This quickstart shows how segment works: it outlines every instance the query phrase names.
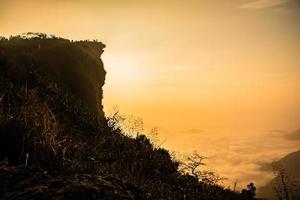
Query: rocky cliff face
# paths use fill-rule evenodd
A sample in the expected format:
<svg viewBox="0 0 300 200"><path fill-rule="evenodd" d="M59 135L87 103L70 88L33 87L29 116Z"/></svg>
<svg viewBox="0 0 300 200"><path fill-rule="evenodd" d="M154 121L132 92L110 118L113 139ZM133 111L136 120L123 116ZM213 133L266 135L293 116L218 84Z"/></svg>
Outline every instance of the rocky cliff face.
<svg viewBox="0 0 300 200"><path fill-rule="evenodd" d="M102 87L104 84L106 74L100 57L103 52L104 44L94 41L82 41L72 42L68 40L54 37L49 38L42 35L37 37L30 38L18 36L7 39L0 38L0 160L6 159L12 163L18 163L23 162L26 158L26 154L30 154L30 160L31 164L36 164L53 167L56 163L63 163L56 159L58 152L66 151L66 141L78 151L78 144L74 142L76 135L102 134L105 123L104 113L102 107ZM63 153L64 160L67 155ZM47 163L51 160L52 164Z"/></svg>
<svg viewBox="0 0 300 200"><path fill-rule="evenodd" d="M96 115L100 119L104 119L104 113L102 107L102 87L105 81L105 72L103 64L100 57L103 52L104 44L94 41L82 41L72 42L68 40L53 37L53 38L40 37L30 38L15 37L9 40L2 39L0 43L0 69L3 76L6 73L15 73L14 78L28 90L35 87L33 78L40 79L38 83L45 84L52 88L52 96L58 95L59 92L66 97L73 97L81 103L88 113L92 115ZM45 80L51 80L51 83ZM36 76L35 78L32 74Z"/></svg>

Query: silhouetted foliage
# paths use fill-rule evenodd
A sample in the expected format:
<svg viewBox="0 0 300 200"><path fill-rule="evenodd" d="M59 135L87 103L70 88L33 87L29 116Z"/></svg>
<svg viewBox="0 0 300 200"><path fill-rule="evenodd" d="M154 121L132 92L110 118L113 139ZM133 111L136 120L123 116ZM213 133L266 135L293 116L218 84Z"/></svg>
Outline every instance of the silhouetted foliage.
<svg viewBox="0 0 300 200"><path fill-rule="evenodd" d="M252 182L251 183L247 185L247 188L242 190L240 195L241 197L241 199L249 200L250 199L254 199L254 198L256 194L256 188Z"/></svg>

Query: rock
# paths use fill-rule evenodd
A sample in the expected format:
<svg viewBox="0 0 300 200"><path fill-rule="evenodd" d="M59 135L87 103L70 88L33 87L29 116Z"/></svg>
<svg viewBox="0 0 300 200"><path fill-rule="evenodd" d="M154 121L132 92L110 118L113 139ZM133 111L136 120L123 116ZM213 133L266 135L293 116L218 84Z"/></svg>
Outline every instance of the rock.
<svg viewBox="0 0 300 200"><path fill-rule="evenodd" d="M37 168L32 166L28 168L3 165L0 168L0 181L1 187L0 194L0 198L4 200L14 200L35 199L39 200L44 199L64 199L77 200L88 199L95 200L93 199L106 200L124 200L143 199L142 191L132 185L129 187L116 178L99 176L92 176L89 174L77 174L53 177L49 176L45 176L43 172Z"/></svg>
<svg viewBox="0 0 300 200"><path fill-rule="evenodd" d="M17 82L20 82L25 85L27 90L30 84L29 76L32 71L28 70L30 68L48 77L52 82L46 87L51 87L52 90L61 89L62 85L66 86L65 95L72 95L84 105L86 105L90 113L97 113L100 119L104 119L104 115L102 103L102 86L104 85L106 72L100 57L103 52L105 45L100 42L92 41L84 41L70 42L69 40L57 38L24 38L26 39L18 38L17 39L5 40L0 40L0 49L2 49L2 53L0 53L0 67L1 73L5 71L11 74L14 73ZM33 81L41 83L42 79ZM41 48L36 48L37 45Z"/></svg>

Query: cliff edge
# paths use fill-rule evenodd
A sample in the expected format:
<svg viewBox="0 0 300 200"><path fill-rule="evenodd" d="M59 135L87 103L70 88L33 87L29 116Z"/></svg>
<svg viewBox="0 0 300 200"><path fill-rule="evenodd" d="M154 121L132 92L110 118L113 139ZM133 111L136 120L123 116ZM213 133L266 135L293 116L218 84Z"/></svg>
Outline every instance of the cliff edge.
<svg viewBox="0 0 300 200"><path fill-rule="evenodd" d="M49 89L40 95L51 95L50 98L60 100L67 111L69 105L66 98L72 98L77 100L78 106L80 105L86 114L93 115L103 121L104 117L102 102L102 98L103 94L102 87L104 85L106 72L100 57L103 52L105 45L100 42L94 41L77 41L75 42L61 38L53 37L49 37L43 34L38 34L34 35L29 35L12 37L8 40L3 38L0 41L0 67L2 77L9 74L6 78L12 80L7 80L7 87L13 89L17 89L17 87L24 87L26 95L35 88L39 88L39 91ZM8 99L4 96L1 101L13 101ZM80 112L75 109L71 112ZM10 74L14 74L13 78ZM14 102L6 102L11 104Z"/></svg>

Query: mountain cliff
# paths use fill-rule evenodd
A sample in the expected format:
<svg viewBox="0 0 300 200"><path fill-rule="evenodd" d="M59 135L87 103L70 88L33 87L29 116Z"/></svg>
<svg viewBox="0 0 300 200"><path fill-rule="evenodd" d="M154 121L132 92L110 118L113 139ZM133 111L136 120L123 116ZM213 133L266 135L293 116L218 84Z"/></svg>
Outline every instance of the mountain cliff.
<svg viewBox="0 0 300 200"><path fill-rule="evenodd" d="M109 118L105 117L102 108L102 88L105 78L105 71L100 57L105 46L101 43L96 41L72 41L43 34L30 34L25 36L16 36L8 39L0 37L0 186L0 199L104 199L108 200L117 199L151 199L214 200L253 199L253 187L240 193L223 188L207 176L201 180L197 175L178 170L181 163L172 158L167 150L153 144L142 132L135 137L129 137L119 125L120 117L116 114Z"/></svg>
<svg viewBox="0 0 300 200"><path fill-rule="evenodd" d="M8 88L15 89L19 86L25 88L27 93L36 87L40 89L37 91L45 90L43 95L47 95L51 94L51 98L59 99L64 106L68 108L68 102L62 102L70 97L77 101L78 105L81 103L85 110L91 115L97 116L99 120L104 119L104 113L102 109L102 87L105 81L105 71L100 57L103 52L105 45L100 42L94 41L80 41L72 42L65 39L54 37L47 37L43 34L36 37L23 37L19 36L11 37L10 40L2 39L0 43L0 56L1 72L7 74L6 78L8 79L6 83ZM14 76L10 76L12 73Z"/></svg>

